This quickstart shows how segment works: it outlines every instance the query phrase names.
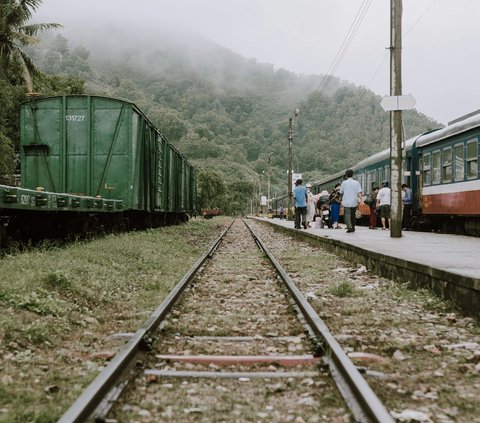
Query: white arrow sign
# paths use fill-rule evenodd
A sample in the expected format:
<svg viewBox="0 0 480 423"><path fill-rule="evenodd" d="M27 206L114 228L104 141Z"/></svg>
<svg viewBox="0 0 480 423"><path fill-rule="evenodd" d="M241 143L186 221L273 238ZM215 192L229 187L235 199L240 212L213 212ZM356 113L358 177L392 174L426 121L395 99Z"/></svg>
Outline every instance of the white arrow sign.
<svg viewBox="0 0 480 423"><path fill-rule="evenodd" d="M394 111L412 109L416 103L415 98L410 94L406 95L398 96L384 96L381 101L380 106L386 111Z"/></svg>

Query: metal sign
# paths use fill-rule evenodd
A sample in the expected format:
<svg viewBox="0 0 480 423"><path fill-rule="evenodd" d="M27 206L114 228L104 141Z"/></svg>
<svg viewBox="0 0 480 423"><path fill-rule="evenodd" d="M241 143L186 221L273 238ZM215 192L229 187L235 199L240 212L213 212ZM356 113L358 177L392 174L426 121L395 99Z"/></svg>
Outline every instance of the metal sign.
<svg viewBox="0 0 480 423"><path fill-rule="evenodd" d="M381 107L386 111L392 111L405 110L412 109L416 103L415 98L410 94L406 95L398 96L384 96L380 103Z"/></svg>
<svg viewBox="0 0 480 423"><path fill-rule="evenodd" d="M302 174L300 173L292 173L292 186L294 186L296 181L298 180L296 179L302 179Z"/></svg>
<svg viewBox="0 0 480 423"><path fill-rule="evenodd" d="M292 193L295 186L295 182L297 182L297 179L302 179L302 174L300 173L292 173Z"/></svg>

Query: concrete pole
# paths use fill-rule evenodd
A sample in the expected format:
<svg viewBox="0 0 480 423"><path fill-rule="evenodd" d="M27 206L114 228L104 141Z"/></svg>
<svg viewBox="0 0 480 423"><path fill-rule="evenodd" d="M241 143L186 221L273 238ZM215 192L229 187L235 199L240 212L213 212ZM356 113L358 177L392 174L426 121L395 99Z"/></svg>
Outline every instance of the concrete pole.
<svg viewBox="0 0 480 423"><path fill-rule="evenodd" d="M293 129L293 119L289 118L288 143L288 167L287 176L288 180L287 185L288 194L287 215L287 219L290 220L292 219L292 202L293 198L292 183L292 151Z"/></svg>
<svg viewBox="0 0 480 423"><path fill-rule="evenodd" d="M294 113L294 118L289 118L288 144L288 200L287 219L289 220L293 219L292 209L293 205L293 191L292 182L293 168L292 170L293 164L293 160L292 143L294 136L293 128L297 118L299 114L299 110L297 108Z"/></svg>
<svg viewBox="0 0 480 423"><path fill-rule="evenodd" d="M267 197L267 212L271 207L270 203L271 199L271 157L273 153L272 151L271 153L269 153L267 162L268 164L268 178Z"/></svg>
<svg viewBox="0 0 480 423"><path fill-rule="evenodd" d="M402 110L390 111L390 143L391 150L390 154L391 184L391 221L390 236L398 238L402 237L402 192L401 188L402 180ZM402 42L401 25L403 5L401 0L391 0L391 42L390 53L391 63L390 96L402 96L401 58Z"/></svg>

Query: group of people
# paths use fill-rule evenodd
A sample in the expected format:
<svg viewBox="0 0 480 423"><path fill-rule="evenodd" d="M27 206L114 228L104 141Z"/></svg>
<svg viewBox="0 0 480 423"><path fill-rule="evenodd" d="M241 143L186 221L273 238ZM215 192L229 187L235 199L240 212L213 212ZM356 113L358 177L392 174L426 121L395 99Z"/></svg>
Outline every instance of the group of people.
<svg viewBox="0 0 480 423"><path fill-rule="evenodd" d="M363 203L363 191L359 182L353 178L353 170L349 169L346 173L345 178L342 183L338 183L330 194L326 191L321 192L316 198L311 191L311 184L302 185L303 181L299 178L295 183L293 194L295 205L295 229L307 229L314 220L316 213L317 205L322 204L322 198L328 197L331 227L339 229L339 220L340 204L344 205L344 221L347 233L354 233L359 204ZM377 213L381 220L382 230L386 230L390 226L391 192L388 181L383 181L381 190L375 186L365 202L370 206L370 214L369 229L377 229ZM410 230L412 213L412 192L407 184L402 184L403 214L401 227L405 230Z"/></svg>
<svg viewBox="0 0 480 423"><path fill-rule="evenodd" d="M373 187L371 196L372 198L371 202L368 204L370 208L370 216L369 229L377 229L377 215L380 217L383 231L390 227L391 223L390 215L391 207L391 190L388 181L383 181L381 190L375 186ZM411 230L412 222L412 191L408 185L404 183L401 187L402 189L402 201L403 205L402 224L403 230Z"/></svg>
<svg viewBox="0 0 480 423"><path fill-rule="evenodd" d="M314 220L317 215L321 215L324 207L327 207L331 216L336 216L336 218L332 217L334 223L332 227L340 229L340 226L338 225L341 200L341 196L339 193L339 188L340 184L337 184L331 194L324 190L315 197L311 190L311 184L307 183L305 187L302 185L303 181L299 178L295 183L295 187L293 191L295 206L295 228L298 229L302 228L307 229Z"/></svg>

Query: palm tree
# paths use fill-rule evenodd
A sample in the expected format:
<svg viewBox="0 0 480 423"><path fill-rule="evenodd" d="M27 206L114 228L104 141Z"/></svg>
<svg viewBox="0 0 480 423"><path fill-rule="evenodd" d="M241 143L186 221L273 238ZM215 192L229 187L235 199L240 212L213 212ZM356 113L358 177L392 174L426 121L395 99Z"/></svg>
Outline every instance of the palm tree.
<svg viewBox="0 0 480 423"><path fill-rule="evenodd" d="M32 75L38 71L33 62L23 50L22 47L35 44L39 40L35 37L38 32L50 29L55 29L63 26L55 23L26 25L32 16L32 12L36 10L43 0L0 0L0 72L5 73L7 70L13 73L20 73L25 82L29 93L33 91Z"/></svg>

